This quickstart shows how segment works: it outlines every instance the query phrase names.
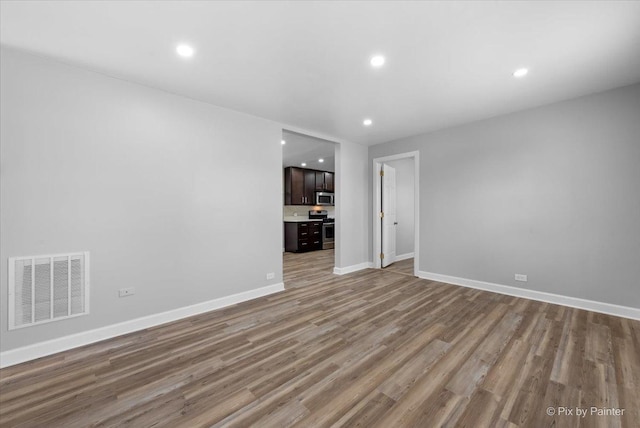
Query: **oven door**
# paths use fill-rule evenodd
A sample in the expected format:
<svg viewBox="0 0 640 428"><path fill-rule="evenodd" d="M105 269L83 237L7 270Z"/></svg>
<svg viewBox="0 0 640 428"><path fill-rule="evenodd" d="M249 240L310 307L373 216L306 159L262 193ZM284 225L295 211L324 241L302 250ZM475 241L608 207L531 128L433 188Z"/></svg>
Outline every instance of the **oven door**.
<svg viewBox="0 0 640 428"><path fill-rule="evenodd" d="M335 223L324 223L322 229L323 244L322 249L334 249L334 241Z"/></svg>

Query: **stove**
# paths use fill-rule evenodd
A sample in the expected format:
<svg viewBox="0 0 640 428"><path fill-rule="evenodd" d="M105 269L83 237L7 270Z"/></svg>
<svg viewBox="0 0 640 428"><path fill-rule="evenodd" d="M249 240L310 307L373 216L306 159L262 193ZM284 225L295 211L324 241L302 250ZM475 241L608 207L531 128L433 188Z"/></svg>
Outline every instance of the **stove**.
<svg viewBox="0 0 640 428"><path fill-rule="evenodd" d="M328 218L328 212L325 210L309 210L309 220L322 220L323 224L322 231L322 249L334 249L335 227L335 218Z"/></svg>

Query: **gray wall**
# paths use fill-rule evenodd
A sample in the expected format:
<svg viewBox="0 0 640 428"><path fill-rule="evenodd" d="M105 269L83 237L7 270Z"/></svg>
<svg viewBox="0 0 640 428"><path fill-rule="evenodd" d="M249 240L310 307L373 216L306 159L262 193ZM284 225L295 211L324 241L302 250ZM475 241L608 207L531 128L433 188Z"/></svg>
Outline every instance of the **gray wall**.
<svg viewBox="0 0 640 428"><path fill-rule="evenodd" d="M396 228L396 254L399 256L414 252L414 240L415 236L414 227L415 208L414 199L414 188L415 170L413 158L407 158L384 163L396 169L396 195L397 197L396 216L398 224Z"/></svg>
<svg viewBox="0 0 640 428"><path fill-rule="evenodd" d="M371 147L369 151L369 169L373 158L416 150L420 150L420 270L639 308L640 297L640 86L639 84ZM528 283L514 282L514 273L528 274Z"/></svg>
<svg viewBox="0 0 640 428"><path fill-rule="evenodd" d="M1 164L0 329L1 351L282 282L282 190L281 125L26 54L3 48L1 54ZM7 257L58 253L87 250L91 251L91 315L7 332ZM117 298L118 288L136 287L136 296ZM265 280L266 272L276 272L275 280Z"/></svg>
<svg viewBox="0 0 640 428"><path fill-rule="evenodd" d="M367 169L367 147L356 144L339 144L336 148L336 169L335 182L336 190L335 194L336 200L335 212L336 222L336 267L345 268L367 262L367 254L368 232L366 219L369 215L368 206L368 195L365 191L368 182Z"/></svg>

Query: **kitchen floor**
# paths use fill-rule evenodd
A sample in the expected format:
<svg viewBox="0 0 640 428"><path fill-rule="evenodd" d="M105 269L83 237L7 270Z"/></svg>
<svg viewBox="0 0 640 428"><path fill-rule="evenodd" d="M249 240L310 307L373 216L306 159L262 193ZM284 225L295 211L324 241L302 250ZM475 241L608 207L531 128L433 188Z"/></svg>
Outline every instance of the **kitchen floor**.
<svg viewBox="0 0 640 428"><path fill-rule="evenodd" d="M334 249L313 251L302 253L285 252L283 255L283 273L285 289L289 289L301 287L311 284L317 283L318 279L325 277L332 272L335 264L335 254Z"/></svg>

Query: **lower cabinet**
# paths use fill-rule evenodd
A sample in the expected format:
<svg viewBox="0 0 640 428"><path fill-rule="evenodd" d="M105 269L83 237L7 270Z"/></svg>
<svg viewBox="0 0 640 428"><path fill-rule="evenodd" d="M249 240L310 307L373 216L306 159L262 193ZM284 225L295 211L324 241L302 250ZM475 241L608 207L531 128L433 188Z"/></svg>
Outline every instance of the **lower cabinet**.
<svg viewBox="0 0 640 428"><path fill-rule="evenodd" d="M292 252L298 252L318 250L322 250L322 221L310 221L306 222L285 222L285 251Z"/></svg>

